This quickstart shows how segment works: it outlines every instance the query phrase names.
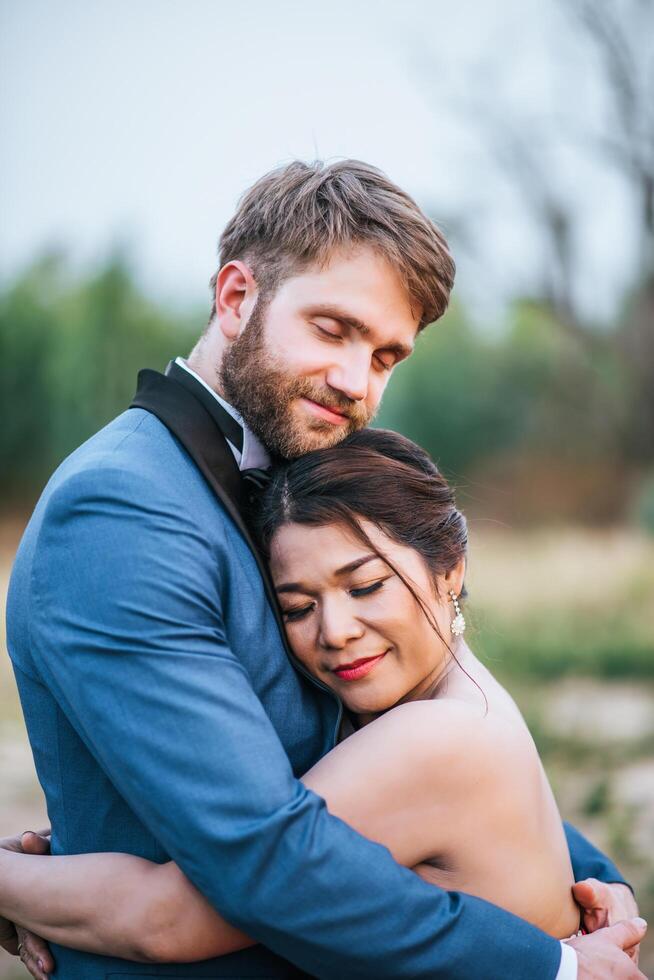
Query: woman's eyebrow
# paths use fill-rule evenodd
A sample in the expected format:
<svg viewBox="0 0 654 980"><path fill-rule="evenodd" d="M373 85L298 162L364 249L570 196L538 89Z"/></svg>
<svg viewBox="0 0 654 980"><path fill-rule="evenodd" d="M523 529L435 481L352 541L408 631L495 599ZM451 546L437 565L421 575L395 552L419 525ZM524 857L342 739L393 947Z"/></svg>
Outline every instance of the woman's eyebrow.
<svg viewBox="0 0 654 980"><path fill-rule="evenodd" d="M308 590L300 583L292 582L287 582L275 587L276 593L286 593L293 592L306 594L310 594Z"/></svg>
<svg viewBox="0 0 654 980"><path fill-rule="evenodd" d="M378 554L370 553L359 558L336 570L334 574L338 576L344 575L352 572L371 561L377 560L384 561Z"/></svg>
<svg viewBox="0 0 654 980"><path fill-rule="evenodd" d="M366 564L376 560L384 561L378 554L371 553L360 557L336 570L333 575L340 576L345 575L352 572ZM314 594L299 582L287 582L274 587L277 593L289 593L294 592L309 595Z"/></svg>

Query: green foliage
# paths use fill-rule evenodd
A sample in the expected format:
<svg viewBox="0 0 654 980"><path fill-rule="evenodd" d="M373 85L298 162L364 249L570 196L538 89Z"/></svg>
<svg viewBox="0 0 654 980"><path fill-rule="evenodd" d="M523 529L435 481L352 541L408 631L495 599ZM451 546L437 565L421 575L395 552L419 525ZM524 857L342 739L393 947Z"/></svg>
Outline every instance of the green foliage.
<svg viewBox="0 0 654 980"><path fill-rule="evenodd" d="M604 614L575 611L538 611L517 619L505 620L488 613L483 618L473 643L474 650L485 661L492 672L502 676L537 678L543 680L553 680L568 676L583 676L609 679L640 678L654 680L654 645L647 622L624 616L624 610L608 608Z"/></svg>
<svg viewBox="0 0 654 980"><path fill-rule="evenodd" d="M638 524L651 534L654 534L654 472L651 472L643 481L638 490L635 507L635 514Z"/></svg>
<svg viewBox="0 0 654 980"><path fill-rule="evenodd" d="M603 814L607 812L610 806L611 800L611 787L609 781L604 775L594 784L586 796L582 804L582 811L586 817L595 817Z"/></svg>
<svg viewBox="0 0 654 980"><path fill-rule="evenodd" d="M490 481L504 493L508 486L521 500L530 496L529 478L518 487L511 463L519 460L548 477L547 487L530 512L555 514L552 495L563 488L578 495L564 516L583 520L583 514L615 514L621 498L610 490L616 473L631 488L620 453L636 404L626 395L631 381L625 359L616 354L617 335L598 336L588 348L543 305L521 301L510 310L504 331L486 336L468 322L461 307L454 305L443 321L429 327L418 339L418 354L399 367L388 390L378 423L402 431L426 447L448 476L474 482L479 471L492 462L501 469ZM175 317L146 298L136 285L126 260L117 254L91 276L73 280L62 255L52 254L42 258L0 293L0 495L33 497L56 464L70 451L129 404L139 367L163 367L170 356L188 349L202 324L198 317L189 331L190 315ZM575 487L574 474L598 460L608 469L608 478L587 468ZM605 494L607 506L586 507L590 485L593 496Z"/></svg>
<svg viewBox="0 0 654 980"><path fill-rule="evenodd" d="M61 459L105 423L128 406L134 391L137 370L146 366L162 368L171 356L186 351L193 336L186 327L145 299L136 287L124 258L115 255L93 276L81 282L70 281L62 256L54 254L40 259L0 296L0 410L4 424L0 428L0 493L3 497L34 493Z"/></svg>
<svg viewBox="0 0 654 980"><path fill-rule="evenodd" d="M523 302L514 306L505 332L485 339L467 322L461 309L454 306L442 321L428 328L418 341L419 355L398 368L380 414L378 425L398 429L426 447L448 475L465 474L485 460L516 449L578 459L600 457L615 449L615 436L622 413L621 395L626 382L608 344L599 341L591 354L545 310L536 304Z"/></svg>

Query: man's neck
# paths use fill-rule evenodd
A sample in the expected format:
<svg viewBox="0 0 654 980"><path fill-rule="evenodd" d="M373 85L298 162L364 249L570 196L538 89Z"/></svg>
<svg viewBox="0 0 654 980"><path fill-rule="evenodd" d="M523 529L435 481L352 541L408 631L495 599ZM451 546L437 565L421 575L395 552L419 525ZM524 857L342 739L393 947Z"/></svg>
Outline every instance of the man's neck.
<svg viewBox="0 0 654 980"><path fill-rule="evenodd" d="M224 393L218 379L218 373L214 366L207 363L206 359L198 355L194 349L185 361L186 364L212 391L216 393L222 398L225 398Z"/></svg>
<svg viewBox="0 0 654 980"><path fill-rule="evenodd" d="M225 351L225 342L221 333L212 326L203 335L195 345L185 361L186 365L213 391L224 399L225 397L223 388L220 382L220 368Z"/></svg>

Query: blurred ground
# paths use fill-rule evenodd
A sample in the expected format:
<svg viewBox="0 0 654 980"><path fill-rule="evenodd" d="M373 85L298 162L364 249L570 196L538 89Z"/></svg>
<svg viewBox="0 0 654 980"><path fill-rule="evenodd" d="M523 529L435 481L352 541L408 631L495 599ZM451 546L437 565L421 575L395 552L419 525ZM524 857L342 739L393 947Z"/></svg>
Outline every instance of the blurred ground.
<svg viewBox="0 0 654 980"><path fill-rule="evenodd" d="M635 887L642 914L654 924L654 539L627 530L593 531L572 529L520 532L481 523L472 527L468 583L472 646L507 685L520 704L538 742L564 817L570 820L616 860ZM35 778L9 663L3 651L0 661L0 769L3 781L0 835L42 825L46 822L42 796ZM0 591L4 597L11 558L22 527L20 519L0 523ZM26 975L9 957L0 953L0 980L15 980ZM654 937L645 943L640 964L647 975L654 976Z"/></svg>

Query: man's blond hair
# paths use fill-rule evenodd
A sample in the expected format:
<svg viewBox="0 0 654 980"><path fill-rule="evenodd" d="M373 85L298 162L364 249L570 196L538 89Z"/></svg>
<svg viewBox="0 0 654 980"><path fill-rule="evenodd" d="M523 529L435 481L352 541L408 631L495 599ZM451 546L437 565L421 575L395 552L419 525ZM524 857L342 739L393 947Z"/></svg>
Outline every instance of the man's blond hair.
<svg viewBox="0 0 654 980"><path fill-rule="evenodd" d="M220 268L235 258L248 263L263 295L270 296L284 280L312 265L324 265L335 250L359 245L373 248L388 260L405 286L412 306L420 311L420 329L438 319L446 310L454 280L455 266L445 238L434 222L424 214L412 198L391 181L378 169L361 161L350 159L331 163L296 161L267 173L245 192L234 215L225 228L219 242ZM210 279L214 297L217 273ZM215 297L210 320L215 316Z"/></svg>

